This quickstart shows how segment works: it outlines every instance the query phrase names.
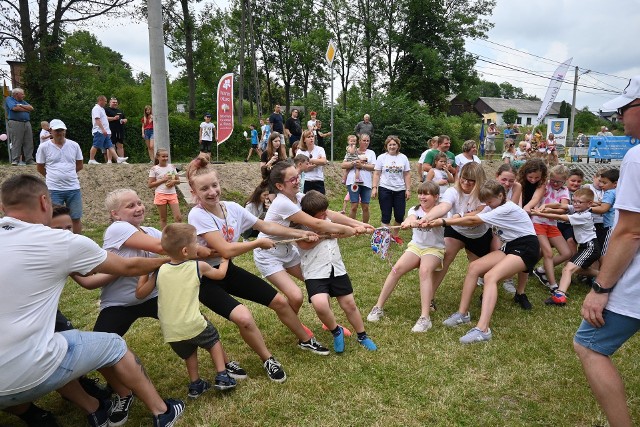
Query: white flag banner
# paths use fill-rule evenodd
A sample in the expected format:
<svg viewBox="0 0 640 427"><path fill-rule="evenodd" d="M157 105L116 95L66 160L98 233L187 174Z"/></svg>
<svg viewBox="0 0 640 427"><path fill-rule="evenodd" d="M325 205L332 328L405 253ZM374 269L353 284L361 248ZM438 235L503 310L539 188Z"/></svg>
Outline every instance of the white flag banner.
<svg viewBox="0 0 640 427"><path fill-rule="evenodd" d="M569 58L557 68L552 77L547 90L539 112L534 124L534 127L541 124L553 104L560 89L573 58Z"/></svg>

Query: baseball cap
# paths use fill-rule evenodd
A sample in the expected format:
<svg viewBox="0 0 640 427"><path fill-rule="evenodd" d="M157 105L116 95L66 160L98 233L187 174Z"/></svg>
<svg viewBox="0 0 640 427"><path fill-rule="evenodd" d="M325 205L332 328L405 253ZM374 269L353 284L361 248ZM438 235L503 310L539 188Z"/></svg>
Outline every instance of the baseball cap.
<svg viewBox="0 0 640 427"><path fill-rule="evenodd" d="M211 113L208 113L208 111L205 115L205 117L212 117Z"/></svg>
<svg viewBox="0 0 640 427"><path fill-rule="evenodd" d="M640 97L640 75L630 78L629 83L620 96L603 104L602 111L614 111L620 108L625 106Z"/></svg>
<svg viewBox="0 0 640 427"><path fill-rule="evenodd" d="M50 129L55 130L63 129L66 130L67 128L63 121L58 119L55 119L50 122Z"/></svg>

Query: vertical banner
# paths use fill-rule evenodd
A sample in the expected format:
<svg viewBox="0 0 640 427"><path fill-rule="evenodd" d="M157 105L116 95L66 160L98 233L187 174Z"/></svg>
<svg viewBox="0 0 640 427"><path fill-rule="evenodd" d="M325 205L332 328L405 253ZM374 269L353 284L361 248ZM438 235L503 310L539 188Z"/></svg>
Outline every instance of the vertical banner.
<svg viewBox="0 0 640 427"><path fill-rule="evenodd" d="M234 125L233 98L233 73L228 73L221 78L218 85L217 94L217 118L216 135L217 145L219 145L226 141L232 134Z"/></svg>
<svg viewBox="0 0 640 427"><path fill-rule="evenodd" d="M556 69L551 79L539 112L537 118L533 124L534 128L542 122L553 104L563 82L571 62L573 58L569 58Z"/></svg>
<svg viewBox="0 0 640 427"><path fill-rule="evenodd" d="M556 144L561 144L567 146L568 120L567 118L562 118L558 119L547 119L547 133L544 137L548 137L549 134L553 134Z"/></svg>

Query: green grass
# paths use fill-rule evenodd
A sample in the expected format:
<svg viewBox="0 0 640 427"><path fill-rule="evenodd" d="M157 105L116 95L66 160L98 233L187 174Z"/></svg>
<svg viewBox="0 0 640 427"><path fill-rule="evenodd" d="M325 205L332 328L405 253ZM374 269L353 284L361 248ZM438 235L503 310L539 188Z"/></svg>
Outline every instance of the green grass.
<svg viewBox="0 0 640 427"><path fill-rule="evenodd" d="M226 351L248 371L249 375L234 391L226 393L211 391L195 401L188 401L181 426L487 426L580 426L603 425L607 423L592 396L572 347L572 337L581 320L579 310L587 289L578 285L571 287L569 304L565 307L547 307L542 303L549 294L532 278L526 291L535 308L529 312L522 311L501 288L491 326L495 337L488 343L464 346L457 341L467 328L448 329L441 325L442 320L457 309L466 263L461 254L450 270L437 294L438 310L431 316L435 327L422 335L409 331L420 314L417 271L405 275L385 307L386 317L374 324L364 321L367 331L380 348L378 352L367 352L352 339L348 339L345 354L323 357L299 350L294 336L278 320L272 311L248 302L269 348L282 363L288 375L287 383L279 384L269 381L258 358L241 339L235 326L205 309L204 313L219 328ZM157 321L146 319L135 323L126 336L129 346L142 360L161 395L186 399L188 381L184 364L163 342ZM364 317L375 302L390 266L371 253L368 237L361 236L342 240L339 244L354 287L356 300ZM89 292L69 282L59 305L79 329L90 330L98 314L98 291ZM640 344L634 337L613 358L624 379L633 419L640 424L640 378L636 362ZM84 425L84 415L52 393L38 403L56 414L62 427ZM331 334L322 330L311 306L305 303L300 314L301 320L315 331L320 341L331 347ZM128 426L150 425L149 413L138 400L133 406ZM202 350L200 357L202 376L211 379L214 375L211 361ZM250 253L236 258L237 264L256 273ZM87 234L101 244L103 227L87 227ZM471 308L473 320L479 316L478 289ZM375 200L372 206L372 224L379 223L379 209ZM0 424L20 424L7 415L0 415ZM332 208L340 210L343 203L339 197L331 201ZM156 224L155 210L150 209L149 225ZM345 317L334 304L339 322L346 322ZM399 248L392 251L394 261L400 254ZM407 241L411 235L403 233Z"/></svg>

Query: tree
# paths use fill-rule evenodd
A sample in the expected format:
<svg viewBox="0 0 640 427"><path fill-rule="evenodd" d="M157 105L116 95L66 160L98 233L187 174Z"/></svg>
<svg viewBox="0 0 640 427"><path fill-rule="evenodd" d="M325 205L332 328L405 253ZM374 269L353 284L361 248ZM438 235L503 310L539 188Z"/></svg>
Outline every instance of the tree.
<svg viewBox="0 0 640 427"><path fill-rule="evenodd" d="M501 92L501 96L506 99L521 99L525 96L522 88L516 87L508 82L504 82L499 85Z"/></svg>
<svg viewBox="0 0 640 427"><path fill-rule="evenodd" d="M570 118L571 116L571 105L567 103L567 102L563 100L559 108L558 118Z"/></svg>
<svg viewBox="0 0 640 427"><path fill-rule="evenodd" d="M508 124L512 124L516 122L518 117L518 113L516 109L511 108L506 110L502 113L502 118L504 122Z"/></svg>

